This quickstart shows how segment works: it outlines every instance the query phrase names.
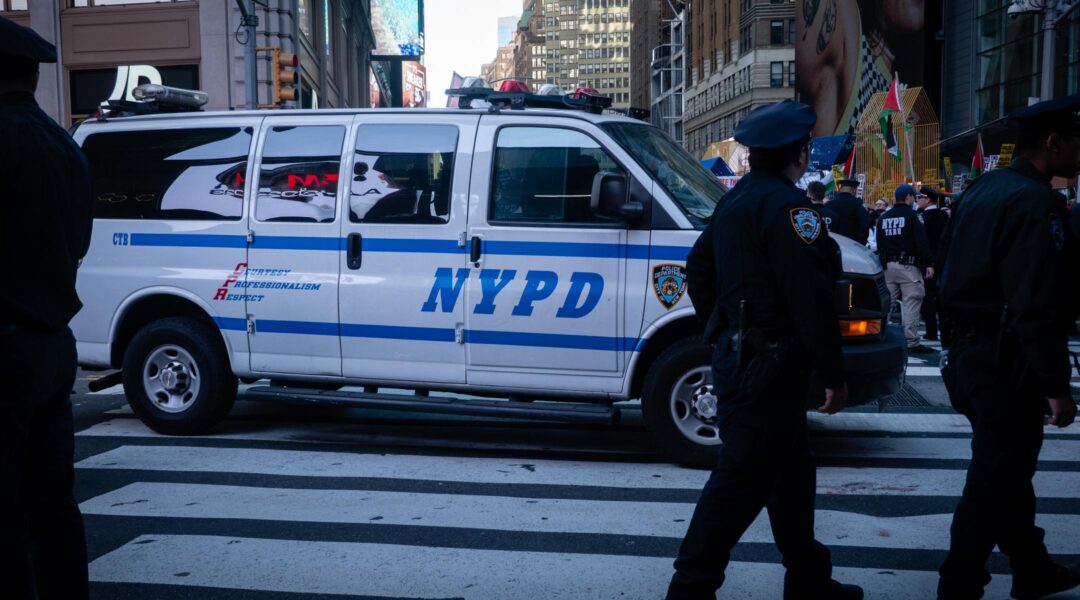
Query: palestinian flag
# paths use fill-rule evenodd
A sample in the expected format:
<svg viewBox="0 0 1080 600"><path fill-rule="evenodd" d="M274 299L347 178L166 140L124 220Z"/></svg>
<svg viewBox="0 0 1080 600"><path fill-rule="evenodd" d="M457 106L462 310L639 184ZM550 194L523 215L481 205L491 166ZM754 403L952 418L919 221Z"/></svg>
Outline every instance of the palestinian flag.
<svg viewBox="0 0 1080 600"><path fill-rule="evenodd" d="M898 78L894 73L894 78L879 115L879 122L886 149L898 162L901 158L899 146L894 134L892 124L893 115L899 115L902 111L899 93L900 89Z"/></svg>
<svg viewBox="0 0 1080 600"><path fill-rule="evenodd" d="M845 178L854 180L856 178L855 165L855 150L853 147L849 156L843 167L843 171Z"/></svg>
<svg viewBox="0 0 1080 600"><path fill-rule="evenodd" d="M981 133L977 133L977 143L971 165L970 172L970 178L974 179L982 173L984 162L984 155L983 146L981 138Z"/></svg>

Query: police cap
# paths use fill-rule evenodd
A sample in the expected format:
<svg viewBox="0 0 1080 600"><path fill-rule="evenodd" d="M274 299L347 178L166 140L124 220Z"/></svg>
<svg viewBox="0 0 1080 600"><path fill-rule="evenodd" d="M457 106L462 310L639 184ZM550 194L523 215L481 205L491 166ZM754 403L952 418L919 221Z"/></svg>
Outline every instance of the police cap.
<svg viewBox="0 0 1080 600"><path fill-rule="evenodd" d="M841 187L849 187L858 188L860 184L858 180L848 178L838 179L837 184Z"/></svg>
<svg viewBox="0 0 1080 600"><path fill-rule="evenodd" d="M898 201L902 201L909 195L913 196L917 196L918 194L914 187L908 184L902 184L896 188L894 194L894 198Z"/></svg>
<svg viewBox="0 0 1080 600"><path fill-rule="evenodd" d="M0 16L0 68L23 67L40 63L57 63L56 47L44 39L32 29L19 25L8 19Z"/></svg>
<svg viewBox="0 0 1080 600"><path fill-rule="evenodd" d="M751 148L778 148L792 144L808 137L816 121L816 113L810 105L790 100L761 106L751 111L739 124L735 130L735 140L744 146Z"/></svg>
<svg viewBox="0 0 1080 600"><path fill-rule="evenodd" d="M1080 110L1080 94L1071 95L1040 102L1016 111L1008 115L1009 119L1026 127L1030 126L1048 130L1066 131L1076 134L1080 134L1080 120L1077 115Z"/></svg>

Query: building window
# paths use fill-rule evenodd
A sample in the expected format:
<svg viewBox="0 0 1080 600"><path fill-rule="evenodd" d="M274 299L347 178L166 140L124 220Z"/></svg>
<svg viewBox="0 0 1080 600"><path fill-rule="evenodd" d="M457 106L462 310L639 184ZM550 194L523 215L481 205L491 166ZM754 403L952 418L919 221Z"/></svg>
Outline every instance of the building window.
<svg viewBox="0 0 1080 600"><path fill-rule="evenodd" d="M28 11L28 0L0 0L0 12L5 12Z"/></svg>
<svg viewBox="0 0 1080 600"><path fill-rule="evenodd" d="M770 87L782 87L784 84L784 62L770 62Z"/></svg>
<svg viewBox="0 0 1080 600"><path fill-rule="evenodd" d="M309 41L312 39L312 31L313 15L310 4L310 0L298 0L298 22L300 31L307 37Z"/></svg>
<svg viewBox="0 0 1080 600"><path fill-rule="evenodd" d="M788 21L788 45L795 45L796 33L796 23L794 19Z"/></svg>
<svg viewBox="0 0 1080 600"><path fill-rule="evenodd" d="M127 5L157 3L164 2L187 2L195 0L72 0L71 6L78 8L87 7ZM21 4L23 9L14 8L11 10L26 10L28 0L7 0L13 7Z"/></svg>
<svg viewBox="0 0 1080 600"><path fill-rule="evenodd" d="M780 20L772 20L770 23L770 45L780 45L784 44L784 21Z"/></svg>

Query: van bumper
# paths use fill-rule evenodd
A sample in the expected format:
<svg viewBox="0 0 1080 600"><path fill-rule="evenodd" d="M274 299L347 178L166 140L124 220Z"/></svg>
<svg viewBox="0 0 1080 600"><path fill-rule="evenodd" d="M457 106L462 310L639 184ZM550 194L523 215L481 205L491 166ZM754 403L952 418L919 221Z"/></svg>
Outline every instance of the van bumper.
<svg viewBox="0 0 1080 600"><path fill-rule="evenodd" d="M842 347L845 370L845 377L849 392L848 406L852 406L866 404L899 392L904 383L907 363L907 350L906 341L899 327L888 325L884 338L878 341L847 344ZM823 385L815 378L808 401L808 406L815 407L821 405Z"/></svg>

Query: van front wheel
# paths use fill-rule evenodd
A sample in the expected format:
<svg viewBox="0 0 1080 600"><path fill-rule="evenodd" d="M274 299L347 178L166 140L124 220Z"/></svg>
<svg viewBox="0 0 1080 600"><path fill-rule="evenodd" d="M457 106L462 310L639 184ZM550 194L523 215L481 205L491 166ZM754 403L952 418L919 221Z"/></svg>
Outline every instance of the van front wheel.
<svg viewBox="0 0 1080 600"><path fill-rule="evenodd" d="M683 465L700 468L711 468L716 465L721 445L716 420L716 399L713 394L711 360L713 348L698 336L694 336L675 343L660 354L647 373L643 386L642 407L645 425L667 454Z"/></svg>
<svg viewBox="0 0 1080 600"><path fill-rule="evenodd" d="M125 393L134 412L146 425L157 432L172 435L189 435L205 433L222 420L231 409L237 394L237 379L232 373L224 344L219 333L206 323L192 318L169 318L148 324L134 336L124 355L122 372Z"/></svg>

